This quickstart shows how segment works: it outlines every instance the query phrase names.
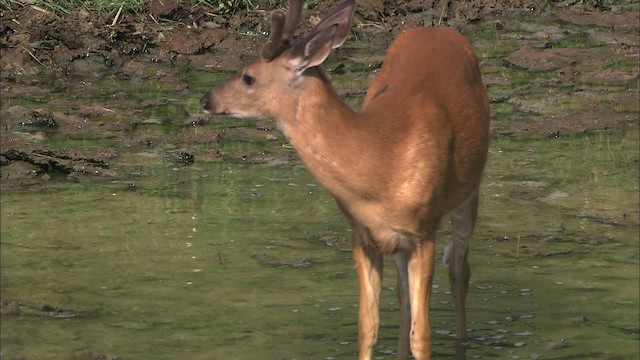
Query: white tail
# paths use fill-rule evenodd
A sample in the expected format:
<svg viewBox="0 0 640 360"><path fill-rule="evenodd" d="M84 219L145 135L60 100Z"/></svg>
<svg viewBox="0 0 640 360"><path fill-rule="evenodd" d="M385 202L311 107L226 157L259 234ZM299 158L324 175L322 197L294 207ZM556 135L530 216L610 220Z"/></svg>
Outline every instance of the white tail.
<svg viewBox="0 0 640 360"><path fill-rule="evenodd" d="M465 301L470 273L467 258L468 244L476 219L479 185L487 154L489 119L488 101L476 58L470 45L458 32L446 27L410 29L400 35L389 48L383 65L369 89L361 112L357 113L348 108L339 97L319 65L326 59L332 49L341 46L348 36L356 1L348 0L337 6L302 39L291 45L291 40L301 17L302 1L292 0L289 15L279 9L272 13L272 33L260 56L239 74L207 93L200 102L206 112L241 117L271 117L277 119L279 126L313 175L332 194L351 226L353 252L360 285L359 328L359 359L371 359L378 332L383 255L394 255L398 270L398 285L401 319L398 347L398 359L407 359L410 349L416 359L431 359L431 334L429 324L429 304L434 267L436 227L443 216L450 212L453 225L453 238L446 250L452 292L454 296L458 340L465 340ZM463 349L457 357L464 358Z"/></svg>

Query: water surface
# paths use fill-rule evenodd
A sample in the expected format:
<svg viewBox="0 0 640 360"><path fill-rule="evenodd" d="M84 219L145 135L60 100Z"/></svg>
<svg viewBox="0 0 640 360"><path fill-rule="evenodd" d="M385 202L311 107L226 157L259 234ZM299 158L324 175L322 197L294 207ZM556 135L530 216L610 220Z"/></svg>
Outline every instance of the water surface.
<svg viewBox="0 0 640 360"><path fill-rule="evenodd" d="M349 248L349 229L332 200L294 157L281 136L241 132L255 127L254 122L225 119L198 127L185 126L185 112L198 113L198 97L229 74L188 72L177 77L136 81L113 77L68 85L62 80L40 83L45 90L1 98L2 110L14 105L65 112L78 106L107 103L112 113L89 121L88 125L122 126L109 133L84 131L61 136L44 133L43 147L95 152L110 148L117 150L111 166L119 175L112 179L76 183L54 178L46 185L46 191L4 191L0 200L1 285L3 308L1 327L2 359L86 359L101 353L112 359L354 359L357 349L357 281ZM471 246L472 282L468 299L469 359L637 359L639 346L638 171L638 122L622 128L568 136L533 138L494 137L482 188L479 221ZM577 109L586 103L559 85L559 98L553 74L528 72L502 66L502 58L517 47L514 41L496 42L496 29L469 35L479 48L497 122L509 122L515 113L529 122ZM452 358L455 350L453 313L445 267L438 264L431 307L435 358ZM377 359L394 359L398 320L393 263L386 265ZM629 95L638 82L584 82L579 84L592 99L602 95L608 107L615 97L623 98L619 112L637 117L637 98ZM198 142L195 163L190 166L175 160L185 140L217 132L225 134L220 142ZM363 94L347 94L368 84L368 74L333 75L338 88L355 105ZM265 153L277 160L260 164L243 164L243 153ZM2 126L23 136L41 136L39 131L4 122ZM439 250L450 236L446 220L439 234ZM179 95L175 86L188 83L191 93ZM548 95L553 87L555 102L539 102ZM341 60L330 60L327 68L334 69ZM50 103L63 97L68 102Z"/></svg>
<svg viewBox="0 0 640 360"><path fill-rule="evenodd" d="M189 167L179 167L160 158L140 158L144 171L154 175L139 180L141 189L127 192L127 180L84 184L62 184L45 193L13 192L2 194L2 299L35 306L46 304L73 311L75 318L48 318L36 313L2 317L3 357L66 358L79 353L100 352L125 359L226 358L244 359L351 358L356 350L357 284L348 248L348 229L330 197L298 163L286 167L198 162ZM473 281L469 298L470 357L632 359L638 348L637 128L621 132L529 141L494 139L482 192L480 220L472 246ZM445 358L453 354L453 318L444 267L438 266L432 323L436 355ZM387 264L379 358L393 358L397 317L392 263ZM320 239L335 236L340 246L331 248ZM448 239L446 223L439 238Z"/></svg>

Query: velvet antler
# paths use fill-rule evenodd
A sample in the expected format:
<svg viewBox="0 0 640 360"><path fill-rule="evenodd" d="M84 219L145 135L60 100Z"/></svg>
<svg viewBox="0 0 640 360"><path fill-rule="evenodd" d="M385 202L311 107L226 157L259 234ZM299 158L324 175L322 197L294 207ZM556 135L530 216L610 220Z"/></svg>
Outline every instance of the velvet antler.
<svg viewBox="0 0 640 360"><path fill-rule="evenodd" d="M261 54L264 59L271 60L276 57L289 46L295 32L300 22L303 3L303 0L289 0L289 11L287 15L283 10L276 10L271 13L271 21L272 27L268 42L263 48Z"/></svg>

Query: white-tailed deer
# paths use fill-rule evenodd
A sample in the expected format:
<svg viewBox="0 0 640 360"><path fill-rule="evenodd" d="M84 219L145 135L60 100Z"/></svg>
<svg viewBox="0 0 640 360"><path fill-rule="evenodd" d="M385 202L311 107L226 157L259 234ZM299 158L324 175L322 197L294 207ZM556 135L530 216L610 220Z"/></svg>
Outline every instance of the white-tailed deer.
<svg viewBox="0 0 640 360"><path fill-rule="evenodd" d="M354 112L340 99L320 65L334 48L341 46L349 35L356 0L347 0L336 7L303 38L292 44L292 39L301 17L302 1L291 0L288 16L282 9L271 14L272 28L268 42L257 59L245 67L241 74L228 80L202 97L201 104L205 112L240 117L269 117L277 119L279 126L309 170L333 196L352 227L352 246L360 287L359 316L359 359L371 359L379 328L379 306L382 278L383 255L394 255L398 272L397 287L401 320L398 347L398 359L407 359L410 350L416 359L430 359L432 349L429 322L429 305L434 268L436 228L442 217L450 213L453 226L452 239L445 248L445 255L455 306L455 316L458 340L466 339L465 301L470 273L467 257L468 243L476 221L479 185L488 150L489 107L477 60L472 48L462 35L449 28L418 28L405 31L390 46L382 67L368 90L361 113Z"/></svg>

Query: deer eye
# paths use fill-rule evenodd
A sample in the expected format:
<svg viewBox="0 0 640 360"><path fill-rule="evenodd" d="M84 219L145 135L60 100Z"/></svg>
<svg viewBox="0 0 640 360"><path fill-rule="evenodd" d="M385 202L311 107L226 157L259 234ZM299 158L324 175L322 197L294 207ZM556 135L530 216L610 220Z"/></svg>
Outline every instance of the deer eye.
<svg viewBox="0 0 640 360"><path fill-rule="evenodd" d="M254 84L255 82L255 78L251 77L250 75L244 74L242 76L242 81L245 85L250 86Z"/></svg>

